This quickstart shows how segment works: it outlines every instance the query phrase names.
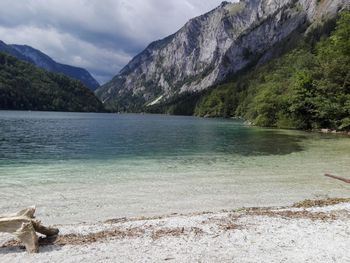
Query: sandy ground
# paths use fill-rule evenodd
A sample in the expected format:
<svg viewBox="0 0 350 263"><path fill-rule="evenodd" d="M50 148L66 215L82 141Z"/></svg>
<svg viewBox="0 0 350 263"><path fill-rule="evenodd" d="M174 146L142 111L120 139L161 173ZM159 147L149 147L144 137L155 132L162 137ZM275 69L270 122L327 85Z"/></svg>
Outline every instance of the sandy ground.
<svg viewBox="0 0 350 263"><path fill-rule="evenodd" d="M155 218L141 218L119 219L93 225L60 225L61 235L51 244L43 244L40 248L40 254L30 255L9 235L0 235L0 263L29 262L201 262L304 262L350 262L350 201L327 201L313 203L305 202L295 206L280 208L260 208L242 209L234 211L223 211L219 213L205 213L182 215L177 214Z"/></svg>

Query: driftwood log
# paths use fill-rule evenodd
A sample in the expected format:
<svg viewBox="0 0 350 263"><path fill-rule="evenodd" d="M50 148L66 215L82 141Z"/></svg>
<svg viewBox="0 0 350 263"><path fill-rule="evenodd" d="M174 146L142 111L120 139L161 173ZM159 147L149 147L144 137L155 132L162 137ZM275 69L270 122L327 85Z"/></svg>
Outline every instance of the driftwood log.
<svg viewBox="0 0 350 263"><path fill-rule="evenodd" d="M47 227L43 226L40 221L36 220L34 216L35 211L35 207L31 207L21 211L17 213L8 215L0 216L0 232L10 233L15 235L24 245L26 249L29 253L38 253L39 251L38 237L36 233L37 232L46 236L50 237L58 235L59 230L55 228Z"/></svg>
<svg viewBox="0 0 350 263"><path fill-rule="evenodd" d="M349 183L350 185L350 179L348 179L341 177L329 174L325 174L325 176L331 178L336 179L342 181L346 183Z"/></svg>

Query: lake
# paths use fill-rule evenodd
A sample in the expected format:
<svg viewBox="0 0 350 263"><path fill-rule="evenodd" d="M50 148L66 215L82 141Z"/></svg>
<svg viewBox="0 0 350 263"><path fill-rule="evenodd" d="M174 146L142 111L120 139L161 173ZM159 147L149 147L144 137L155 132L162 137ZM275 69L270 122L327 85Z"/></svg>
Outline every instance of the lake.
<svg viewBox="0 0 350 263"><path fill-rule="evenodd" d="M285 205L308 198L340 197L349 196L350 186L323 176L326 172L350 178L350 137L284 130L264 129L246 126L240 121L159 115L69 113L0 111L0 213L13 211L29 205L37 205L39 217L48 223L69 223L101 221L112 218L144 215L148 216L165 214L223 210L251 206Z"/></svg>

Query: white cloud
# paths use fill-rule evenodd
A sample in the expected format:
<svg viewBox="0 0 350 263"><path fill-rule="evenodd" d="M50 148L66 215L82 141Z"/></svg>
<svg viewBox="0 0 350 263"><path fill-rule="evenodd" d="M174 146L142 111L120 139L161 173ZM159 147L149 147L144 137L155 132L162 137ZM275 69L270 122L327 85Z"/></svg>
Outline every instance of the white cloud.
<svg viewBox="0 0 350 263"><path fill-rule="evenodd" d="M7 0L0 0L0 39L8 43L27 44L44 52L59 62L87 68L99 81L104 82L113 77L130 59L144 48L152 41L162 38L177 31L189 19L212 9L219 5L222 0L96 0L23 0L19 1Z"/></svg>

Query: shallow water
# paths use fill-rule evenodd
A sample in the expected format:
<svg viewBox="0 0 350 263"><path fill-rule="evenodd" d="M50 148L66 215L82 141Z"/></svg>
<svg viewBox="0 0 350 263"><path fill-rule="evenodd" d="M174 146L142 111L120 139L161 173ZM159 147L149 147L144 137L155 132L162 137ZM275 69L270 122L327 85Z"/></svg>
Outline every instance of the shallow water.
<svg viewBox="0 0 350 263"><path fill-rule="evenodd" d="M49 223L66 223L99 221L117 217L220 210L251 206L283 205L307 198L334 196L349 196L350 186L322 176L326 172L350 177L350 141L349 137L246 127L240 122L226 120L154 115L23 112L0 111L0 213L11 211L29 205L37 204L39 216Z"/></svg>

